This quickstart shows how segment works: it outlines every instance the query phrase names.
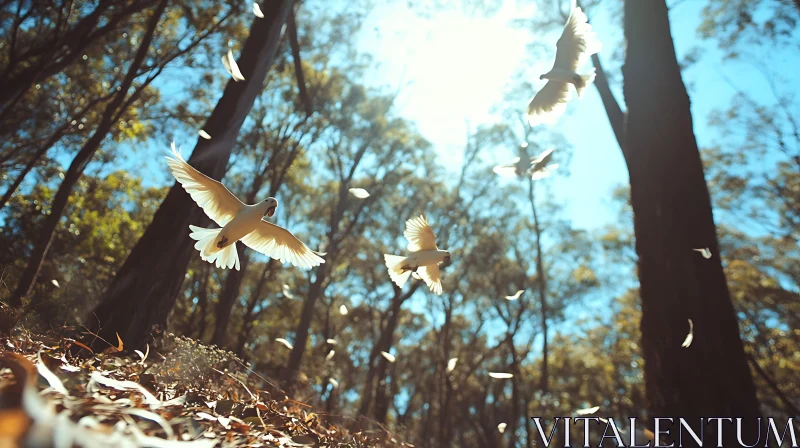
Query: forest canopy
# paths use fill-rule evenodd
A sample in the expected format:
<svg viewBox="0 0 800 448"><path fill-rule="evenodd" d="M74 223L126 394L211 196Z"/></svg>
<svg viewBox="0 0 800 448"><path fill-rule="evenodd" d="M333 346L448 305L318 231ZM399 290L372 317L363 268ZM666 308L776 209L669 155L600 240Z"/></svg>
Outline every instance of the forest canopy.
<svg viewBox="0 0 800 448"><path fill-rule="evenodd" d="M639 420L641 430L653 431L653 417L765 417L783 421L800 418L800 105L793 77L800 62L800 2L777 0L564 0L393 2L378 0L233 2L169 0L8 2L0 1L0 239L0 412L21 412L22 385L40 376L52 388L38 394L78 428L80 416L93 415L113 427L112 417L68 407L99 400L92 387L154 393L124 404L147 425L138 430L117 411L118 431L147 447L146 437L211 443L334 446L525 447L541 443L536 416L552 429L557 415ZM252 219L252 227L227 241L232 221ZM226 193L253 207L229 210L218 200ZM169 405L206 426L193 430ZM176 398L198 394L196 409ZM0 427L0 438L26 437Z"/></svg>

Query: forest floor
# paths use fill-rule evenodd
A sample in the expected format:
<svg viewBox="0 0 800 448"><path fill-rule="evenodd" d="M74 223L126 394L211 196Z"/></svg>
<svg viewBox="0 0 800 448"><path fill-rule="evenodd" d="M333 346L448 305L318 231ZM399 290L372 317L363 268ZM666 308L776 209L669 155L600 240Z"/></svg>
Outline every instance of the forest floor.
<svg viewBox="0 0 800 448"><path fill-rule="evenodd" d="M146 352L126 350L121 339L101 353L91 352L87 340L79 341L75 332L53 331L41 335L17 329L11 337L0 337L0 448L11 446L113 446L117 448L142 446L176 448L249 446L282 447L392 447L413 446L398 441L383 429L352 432L328 422L324 413L315 413L310 405L290 399L269 381L251 370L231 353L184 337L168 335L155 347L148 347Z"/></svg>

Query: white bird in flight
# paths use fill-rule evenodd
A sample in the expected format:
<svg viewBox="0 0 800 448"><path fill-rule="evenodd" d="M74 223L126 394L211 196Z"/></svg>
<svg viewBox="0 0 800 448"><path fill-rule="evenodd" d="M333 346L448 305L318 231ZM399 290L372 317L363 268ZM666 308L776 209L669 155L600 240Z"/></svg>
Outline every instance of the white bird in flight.
<svg viewBox="0 0 800 448"><path fill-rule="evenodd" d="M492 171L503 177L517 177L522 178L529 175L534 180L538 180L549 176L554 170L558 168L558 164L548 164L552 158L555 149L551 148L543 152L533 159L528 156L527 149L527 144L524 144L519 147L520 157L515 158L508 164L495 166Z"/></svg>
<svg viewBox="0 0 800 448"><path fill-rule="evenodd" d="M598 53L603 46L591 29L587 17L579 7L574 7L571 12L561 36L557 42L557 50L553 68L547 73L541 75L539 79L548 79L547 83L530 101L527 111L527 118L530 126L536 126L543 123L554 125L566 109L567 102L571 99L570 85L574 86L578 97L582 98L583 90L595 80L595 70L593 66L586 75L577 73L578 67L585 63L591 55Z"/></svg>
<svg viewBox="0 0 800 448"><path fill-rule="evenodd" d="M409 242L407 249L410 253L406 256L401 256L389 254L384 254L385 263L388 269L391 280L402 289L412 272L416 272L427 285L432 292L441 295L442 291L439 263L451 263L451 254L447 251L439 250L435 242L435 235L425 217L421 216L407 220L404 235Z"/></svg>
<svg viewBox="0 0 800 448"><path fill-rule="evenodd" d="M203 228L190 225L190 237L197 241L195 248L199 251L203 260L222 268L234 268L240 271L240 263L235 243L240 240L247 246L256 251L283 262L288 262L295 266L308 269L324 263L324 253L318 253L310 249L290 232L283 228L261 219L266 216L272 217L278 205L278 201L271 197L257 204L251 205L244 204L221 183L205 175L194 168L185 161L173 142L171 148L173 157L166 157L171 172L182 186L209 217L223 228Z"/></svg>
<svg viewBox="0 0 800 448"><path fill-rule="evenodd" d="M514 177L524 177L532 165L533 163L527 151L528 143L524 141L518 148L519 157L515 157L510 163L496 166L493 168L493 172L503 177L511 178Z"/></svg>

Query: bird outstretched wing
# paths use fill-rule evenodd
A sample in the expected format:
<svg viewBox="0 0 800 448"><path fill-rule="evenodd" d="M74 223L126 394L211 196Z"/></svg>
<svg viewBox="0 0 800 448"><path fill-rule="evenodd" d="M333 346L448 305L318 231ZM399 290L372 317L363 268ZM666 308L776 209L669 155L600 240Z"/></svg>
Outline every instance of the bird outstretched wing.
<svg viewBox="0 0 800 448"><path fill-rule="evenodd" d="M297 267L308 269L320 265L324 260L286 229L277 225L261 220L255 230L240 239L244 244L256 251L283 262L288 262Z"/></svg>
<svg viewBox="0 0 800 448"><path fill-rule="evenodd" d="M428 286L431 291L438 295L442 295L442 285L441 281L440 270L437 264L432 265L420 266L417 270L417 272L422 279Z"/></svg>
<svg viewBox="0 0 800 448"><path fill-rule="evenodd" d="M580 7L575 7L571 12L561 36L557 42L557 51L555 61L553 67L574 72L593 54L599 52L602 46L588 22L588 18Z"/></svg>
<svg viewBox="0 0 800 448"><path fill-rule="evenodd" d="M571 98L571 92L568 83L556 80L549 80L541 90L535 94L533 98L529 102L526 116L530 126L534 127L540 124L554 125L560 117L565 112L567 103Z"/></svg>
<svg viewBox="0 0 800 448"><path fill-rule="evenodd" d="M172 142L171 148L173 157L166 156L167 162L173 175L192 198L215 223L224 228L245 205L221 183L205 175L188 164Z"/></svg>
<svg viewBox="0 0 800 448"><path fill-rule="evenodd" d="M553 155L554 148L550 148L537 156L537 158L531 161L531 169L536 170L544 166L549 162Z"/></svg>
<svg viewBox="0 0 800 448"><path fill-rule="evenodd" d="M407 220L404 235L409 242L407 249L412 252L423 250L439 250L435 242L435 234L423 214L421 216Z"/></svg>
<svg viewBox="0 0 800 448"><path fill-rule="evenodd" d="M515 157L509 164L498 165L493 168L493 172L498 175L502 177L516 177L517 173L517 165L521 159L519 157Z"/></svg>

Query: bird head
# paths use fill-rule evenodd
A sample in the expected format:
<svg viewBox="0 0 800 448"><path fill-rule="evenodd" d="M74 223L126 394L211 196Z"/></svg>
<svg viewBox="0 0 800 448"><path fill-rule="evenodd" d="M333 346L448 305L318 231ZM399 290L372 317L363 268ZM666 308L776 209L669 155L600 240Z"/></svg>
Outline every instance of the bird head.
<svg viewBox="0 0 800 448"><path fill-rule="evenodd" d="M444 266L448 266L451 264L452 260L452 258L450 252L445 252L443 263Z"/></svg>
<svg viewBox="0 0 800 448"><path fill-rule="evenodd" d="M274 214L278 206L278 202L274 197L269 197L261 203L264 211L264 216L272 217Z"/></svg>

